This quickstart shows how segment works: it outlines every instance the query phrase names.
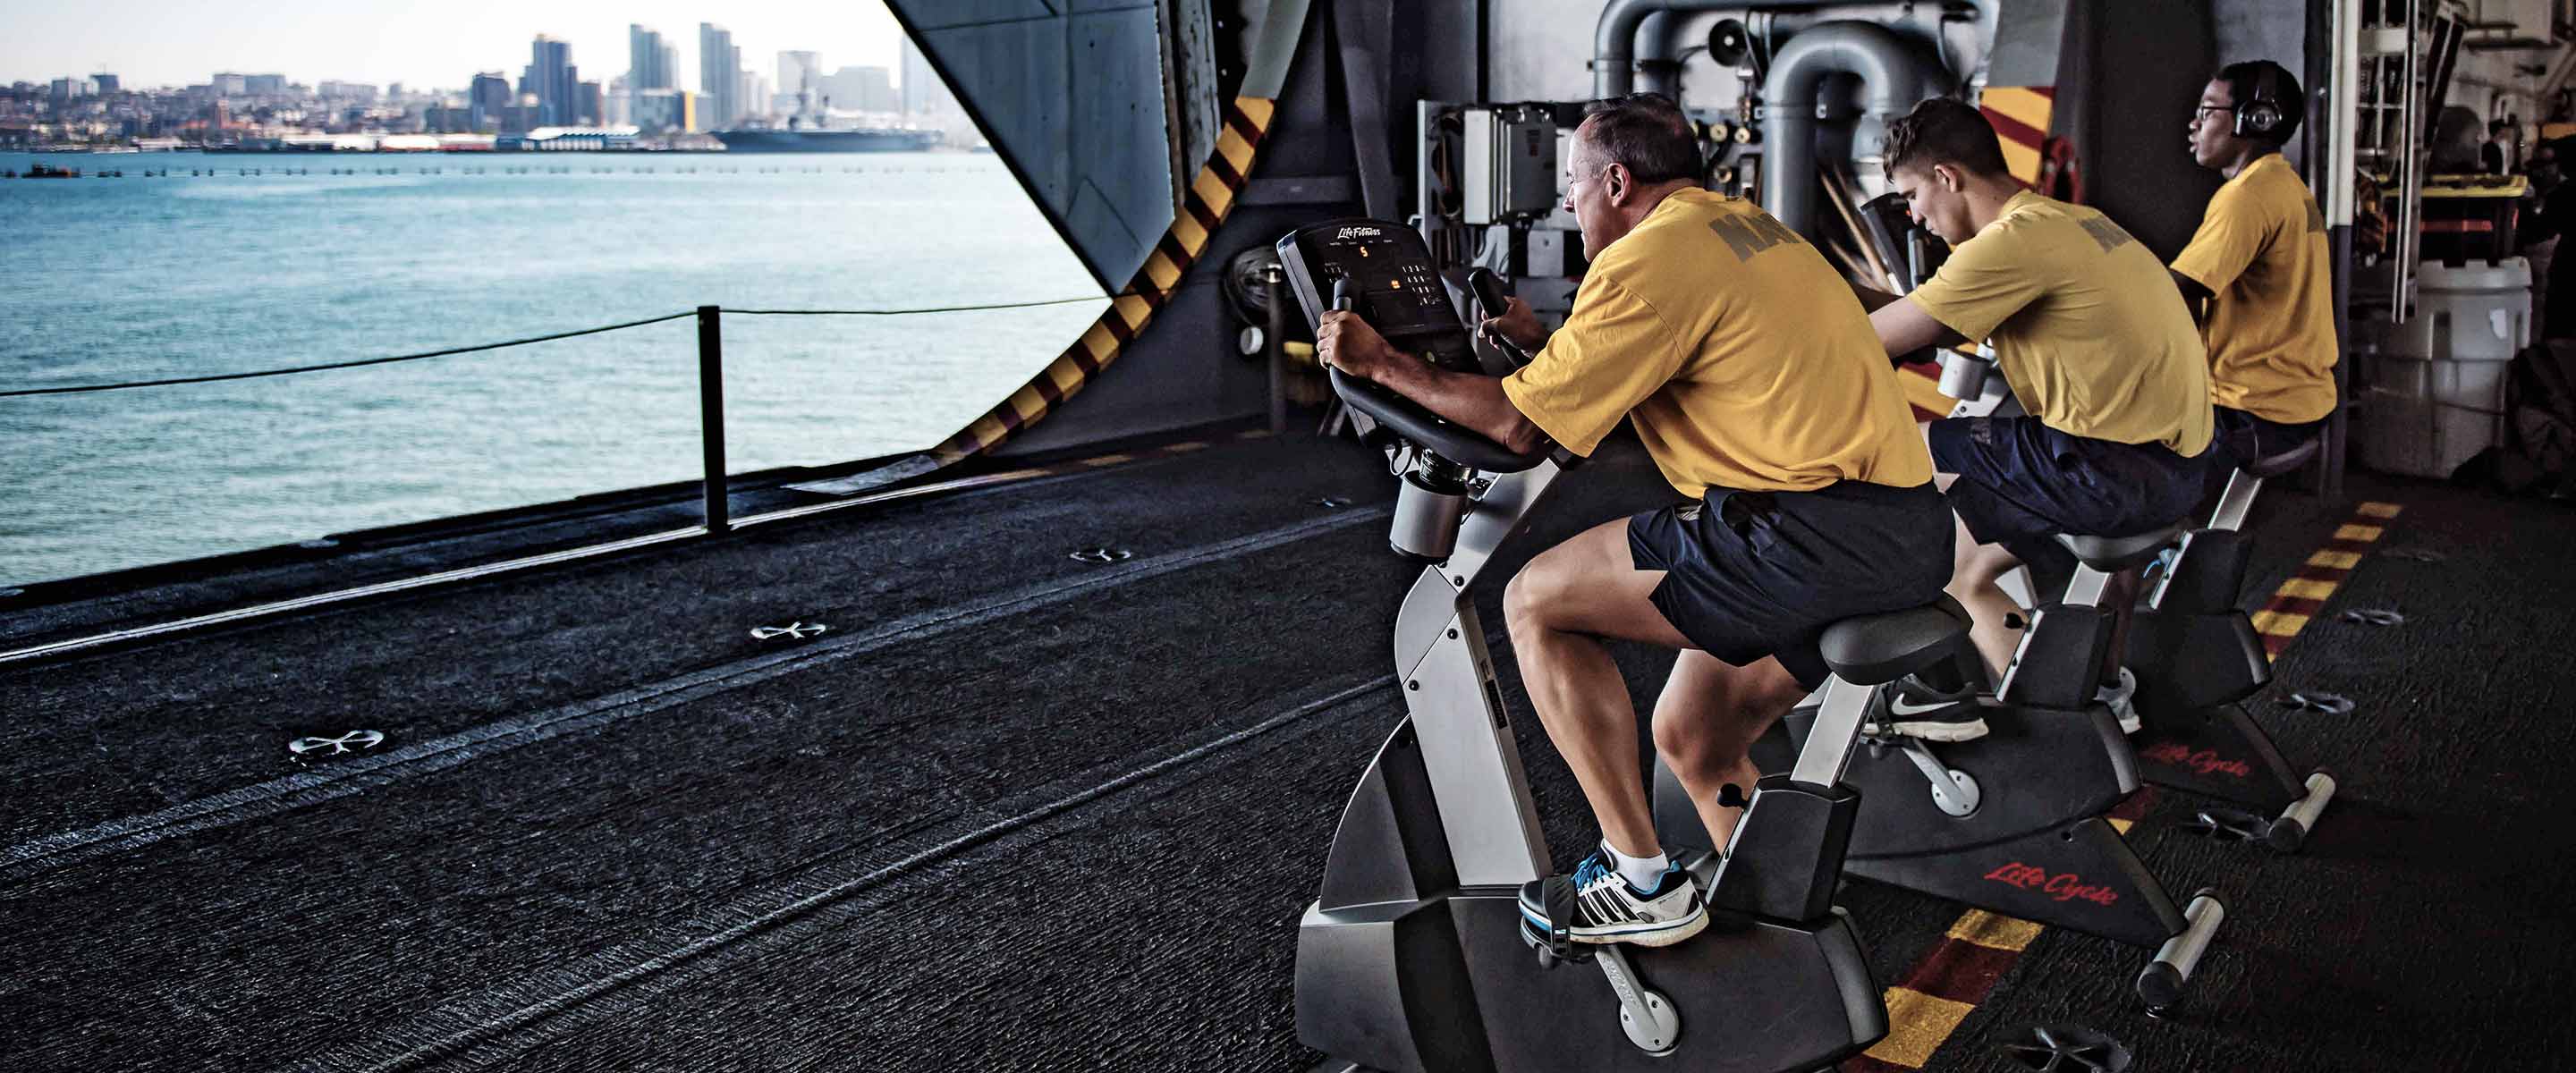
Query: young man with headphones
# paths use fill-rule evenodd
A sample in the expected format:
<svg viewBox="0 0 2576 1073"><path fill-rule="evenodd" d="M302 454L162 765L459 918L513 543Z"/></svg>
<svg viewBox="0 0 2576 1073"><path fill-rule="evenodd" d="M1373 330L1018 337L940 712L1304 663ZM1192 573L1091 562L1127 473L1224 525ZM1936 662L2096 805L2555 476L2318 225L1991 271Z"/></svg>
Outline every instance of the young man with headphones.
<svg viewBox="0 0 2576 1073"><path fill-rule="evenodd" d="M2302 90L2289 72L2269 60L2228 64L2206 85L2188 128L2190 149L2197 162L2228 177L2209 203L2199 231L2170 267L2175 279L2201 319L2209 363L2221 476L2230 468L2287 450L2317 435L2338 400L2332 371L2340 353L2333 317L2329 243L2323 214L2297 171L2279 153L2302 119Z"/></svg>

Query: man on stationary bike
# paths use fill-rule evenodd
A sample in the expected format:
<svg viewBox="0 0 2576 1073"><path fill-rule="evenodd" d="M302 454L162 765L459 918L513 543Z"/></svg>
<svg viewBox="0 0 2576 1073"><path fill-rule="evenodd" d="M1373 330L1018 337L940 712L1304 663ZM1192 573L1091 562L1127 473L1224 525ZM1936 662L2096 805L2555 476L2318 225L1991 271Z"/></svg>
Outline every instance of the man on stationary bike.
<svg viewBox="0 0 2576 1073"><path fill-rule="evenodd" d="M2187 130L2195 161L2228 179L2210 200L2199 230L2170 268L2194 311L2202 315L2220 455L2217 480L2231 469L2290 449L2316 436L2337 402L2332 373L2339 352L2332 311L2329 246L2323 214L2298 173L2278 152L2300 123L2302 94L2289 72L2267 60L2228 64L2206 86Z"/></svg>
<svg viewBox="0 0 2576 1073"><path fill-rule="evenodd" d="M1520 301L1486 326L1537 355L1508 378L1448 372L1395 350L1350 313L1326 314L1318 330L1319 354L1347 374L1374 380L1487 437L1524 451L1547 439L1585 456L1628 418L1666 479L1692 502L1595 527L1536 557L1506 589L1506 618L1533 705L1590 801L1605 837L1576 870L1575 942L1671 945L1706 926L1706 909L1690 873L1668 860L1658 843L1635 744L1636 711L1603 641L1617 637L1681 650L1652 722L1656 747L1687 788L1718 846L1727 846L1740 810L1719 803L1724 786L1751 787L1760 775L1745 754L1762 732L1829 674L1817 646L1823 628L1845 618L1918 606L1937 598L1948 572L1950 523L1891 367L1880 359L1859 305L1815 249L1756 206L1698 188L1701 162L1687 121L1669 99L1643 94L1595 103L1571 143L1566 197L1592 261L1567 322L1551 336ZM1550 924L1533 882L1522 890L1522 912L1543 929Z"/></svg>
<svg viewBox="0 0 2576 1073"><path fill-rule="evenodd" d="M2012 658L2019 636L2006 619L2019 609L1996 583L2004 573L2046 548L2055 534L2129 537L2185 517L2198 500L2212 425L2207 371L2196 326L2158 259L2102 213L2028 192L2008 173L1998 138L1983 114L1965 103L1936 97L1888 125L1887 174L1917 220L1954 247L1937 275L1901 299L1867 294L1873 326L1888 355L1985 339L2028 416L1945 419L1927 423L1926 437L1940 482L1960 523L1955 574L1948 591L1973 615L1972 641L1998 673ZM1971 694L1940 695L1909 678L1876 697L1866 732L1948 741L1969 740L1988 732Z"/></svg>

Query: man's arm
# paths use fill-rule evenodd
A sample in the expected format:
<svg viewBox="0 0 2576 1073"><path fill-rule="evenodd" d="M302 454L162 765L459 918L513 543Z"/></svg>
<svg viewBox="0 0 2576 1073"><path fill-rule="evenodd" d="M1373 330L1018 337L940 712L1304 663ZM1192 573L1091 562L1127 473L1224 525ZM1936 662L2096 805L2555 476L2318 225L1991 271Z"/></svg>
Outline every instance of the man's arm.
<svg viewBox="0 0 2576 1073"><path fill-rule="evenodd" d="M1364 321L1348 311L1327 312L1318 328L1318 357L1348 375L1374 381L1419 404L1438 415L1521 454L1535 449L1546 439L1544 432L1517 409L1506 395L1499 378L1438 368L1416 356L1398 351Z"/></svg>
<svg viewBox="0 0 2576 1073"><path fill-rule="evenodd" d="M2213 293L2198 281L2177 271L2168 269L2197 325L2205 329L2209 316L2209 303L2214 297Z"/></svg>
<svg viewBox="0 0 2576 1073"><path fill-rule="evenodd" d="M1928 347L1947 346L1967 341L1960 333L1937 320L1912 300L1892 300L1870 313L1870 321L1889 357L1909 356Z"/></svg>
<svg viewBox="0 0 2576 1073"><path fill-rule="evenodd" d="M1898 300L1898 295L1874 289L1853 280L1850 285L1866 312L1874 314L1882 308Z"/></svg>

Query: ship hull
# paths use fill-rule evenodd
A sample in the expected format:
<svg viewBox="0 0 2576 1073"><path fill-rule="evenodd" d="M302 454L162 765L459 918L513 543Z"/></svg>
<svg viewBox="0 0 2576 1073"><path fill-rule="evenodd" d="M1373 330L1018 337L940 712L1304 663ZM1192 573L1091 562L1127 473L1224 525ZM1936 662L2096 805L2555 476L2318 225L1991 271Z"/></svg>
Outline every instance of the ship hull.
<svg viewBox="0 0 2576 1073"><path fill-rule="evenodd" d="M785 153L794 152L891 152L927 150L936 146L942 137L935 131L893 130L728 130L713 133L731 152Z"/></svg>

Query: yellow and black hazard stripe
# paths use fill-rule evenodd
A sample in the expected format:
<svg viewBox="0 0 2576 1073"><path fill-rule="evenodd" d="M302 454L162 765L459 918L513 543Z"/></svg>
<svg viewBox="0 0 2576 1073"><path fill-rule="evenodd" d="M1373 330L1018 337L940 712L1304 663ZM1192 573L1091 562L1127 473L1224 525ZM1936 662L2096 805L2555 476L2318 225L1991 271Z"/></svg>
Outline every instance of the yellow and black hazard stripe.
<svg viewBox="0 0 2576 1073"><path fill-rule="evenodd" d="M1189 185L1180 211L1149 257L1096 322L1043 371L988 412L931 452L942 466L987 451L1050 413L1108 367L1170 298L1229 211L1253 167L1259 147L1276 111L1274 100L1239 96L1226 109L1216 148Z"/></svg>
<svg viewBox="0 0 2576 1073"><path fill-rule="evenodd" d="M2042 925L1971 909L1884 996L1889 1014L1890 1034L1859 1057L1843 1064L1844 1073L1892 1073L1922 1069L1975 1007L1984 1001L2033 940L2044 930ZM2252 618L2271 658L2276 658L2342 584L2402 510L2399 504L2364 502ZM2149 788L2132 795L2111 812L2108 822L2124 835L2154 805L2156 790Z"/></svg>

